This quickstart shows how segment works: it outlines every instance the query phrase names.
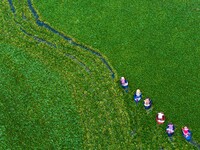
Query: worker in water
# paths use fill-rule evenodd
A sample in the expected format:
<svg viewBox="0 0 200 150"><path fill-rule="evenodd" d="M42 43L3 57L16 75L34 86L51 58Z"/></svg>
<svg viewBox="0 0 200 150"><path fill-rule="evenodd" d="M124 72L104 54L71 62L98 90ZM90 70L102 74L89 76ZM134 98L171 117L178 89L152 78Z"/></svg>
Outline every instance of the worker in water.
<svg viewBox="0 0 200 150"><path fill-rule="evenodd" d="M192 140L191 139L191 132L187 126L186 126L182 128L182 131L184 138L188 141Z"/></svg>
<svg viewBox="0 0 200 150"><path fill-rule="evenodd" d="M144 101L144 106L146 110L150 109L152 105L152 102L150 98L146 98Z"/></svg>
<svg viewBox="0 0 200 150"><path fill-rule="evenodd" d="M128 81L123 77L121 77L120 82L121 85L123 89L127 92L128 92Z"/></svg>
<svg viewBox="0 0 200 150"><path fill-rule="evenodd" d="M133 97L135 102L137 103L138 102L142 99L142 94L139 88L138 90L137 88L136 92L135 92Z"/></svg>
<svg viewBox="0 0 200 150"><path fill-rule="evenodd" d="M163 124L165 121L165 117L164 113L160 112L159 112L156 117L156 120L158 124Z"/></svg>
<svg viewBox="0 0 200 150"><path fill-rule="evenodd" d="M173 124L171 123L170 123L167 125L166 132L169 137L173 137L172 136L174 133L175 128Z"/></svg>

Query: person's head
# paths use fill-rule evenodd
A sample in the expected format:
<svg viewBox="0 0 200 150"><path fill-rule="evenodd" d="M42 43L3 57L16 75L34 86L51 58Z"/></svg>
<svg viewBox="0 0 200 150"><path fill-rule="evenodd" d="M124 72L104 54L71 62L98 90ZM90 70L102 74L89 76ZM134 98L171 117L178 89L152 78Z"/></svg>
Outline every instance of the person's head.
<svg viewBox="0 0 200 150"><path fill-rule="evenodd" d="M182 129L187 130L188 130L188 127L186 126Z"/></svg>
<svg viewBox="0 0 200 150"><path fill-rule="evenodd" d="M120 83L125 83L125 78L123 77L121 77L120 81L122 82Z"/></svg>
<svg viewBox="0 0 200 150"><path fill-rule="evenodd" d="M189 130L186 126L183 128L183 133L186 134L188 134Z"/></svg>
<svg viewBox="0 0 200 150"><path fill-rule="evenodd" d="M144 100L145 104L149 104L150 103L150 99L148 98L147 98Z"/></svg>
<svg viewBox="0 0 200 150"><path fill-rule="evenodd" d="M137 89L136 91L136 95L139 96L141 95L141 93L140 89Z"/></svg>

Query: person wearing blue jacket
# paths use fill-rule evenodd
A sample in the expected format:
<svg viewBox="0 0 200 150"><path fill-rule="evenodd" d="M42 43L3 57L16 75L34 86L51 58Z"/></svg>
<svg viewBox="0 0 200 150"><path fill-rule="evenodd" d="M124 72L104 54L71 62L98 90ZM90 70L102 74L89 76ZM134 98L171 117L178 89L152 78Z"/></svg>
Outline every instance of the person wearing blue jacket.
<svg viewBox="0 0 200 150"><path fill-rule="evenodd" d="M144 106L146 110L150 109L152 105L152 102L150 98L146 98L144 101Z"/></svg>
<svg viewBox="0 0 200 150"><path fill-rule="evenodd" d="M142 94L140 90L141 89L137 89L135 93L134 94L133 98L136 103L140 101L142 98Z"/></svg>

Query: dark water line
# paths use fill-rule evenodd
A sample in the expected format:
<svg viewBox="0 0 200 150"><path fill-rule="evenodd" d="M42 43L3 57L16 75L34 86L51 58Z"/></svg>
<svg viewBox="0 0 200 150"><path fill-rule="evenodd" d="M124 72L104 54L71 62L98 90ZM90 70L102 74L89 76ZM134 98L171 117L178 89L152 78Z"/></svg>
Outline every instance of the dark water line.
<svg viewBox="0 0 200 150"><path fill-rule="evenodd" d="M74 56L70 54L66 53L65 55L76 62L79 63L80 66L84 67L87 72L90 72L90 70L85 64L80 61Z"/></svg>
<svg viewBox="0 0 200 150"><path fill-rule="evenodd" d="M46 44L55 48L57 48L55 44L52 43L47 41L42 38L37 37L29 33L25 30L22 28L20 23L14 19L15 23L19 26L20 26L20 30L25 34L35 39L36 41L46 43Z"/></svg>
<svg viewBox="0 0 200 150"><path fill-rule="evenodd" d="M199 144L195 141L193 140L189 142L192 144L192 145L197 147L198 149L199 150L200 150L200 144Z"/></svg>
<svg viewBox="0 0 200 150"><path fill-rule="evenodd" d="M101 60L106 66L110 71L112 75L111 74L112 78L115 78L115 76L114 72L108 63L99 52L97 52L94 50L84 45L80 44L76 42L71 38L67 36L53 28L51 26L40 20L39 21L39 16L34 8L32 4L32 1L31 0L27 0L29 8L34 17L36 21L36 24L41 27L43 27L47 29L55 34L59 35L61 37L65 40L67 41L74 46L76 46L84 50L86 50L99 57Z"/></svg>
<svg viewBox="0 0 200 150"><path fill-rule="evenodd" d="M41 38L39 38L29 33L20 27L20 30L25 34L32 37L33 38L39 42L41 42L45 43L50 46L54 46L52 47L56 48L56 45L51 43L52 42L49 42ZM12 0L8 0L12 13L14 13L15 15L16 10L13 4ZM19 25L21 24L14 19L15 23L18 25Z"/></svg>
<svg viewBox="0 0 200 150"><path fill-rule="evenodd" d="M36 24L41 27L43 27L47 29L55 34L59 35L61 37L65 40L67 41L74 46L78 47L84 50L86 50L90 52L100 58L102 62L106 65L106 67L110 70L112 78L115 78L115 76L114 72L108 63L102 55L94 50L86 46L76 42L71 38L56 30L49 25L45 23L44 22L39 20L39 16L33 6L31 0L27 0L29 8L31 11L36 21ZM39 38L31 34L24 30L25 29L20 28L21 31L25 34L32 37L33 38L39 42L41 42L45 43L50 46L52 46L56 48L56 45L49 42L41 38ZM16 10L13 4L13 2L12 0L8 0L12 13L14 13L15 15ZM23 17L23 14L22 15Z"/></svg>
<svg viewBox="0 0 200 150"><path fill-rule="evenodd" d="M56 48L56 45L53 44L41 38L39 38L29 33L25 30L21 28L20 29L21 31L28 36L32 37L33 38L39 42L41 42L45 43L50 46ZM84 68L86 68L84 69L88 72L90 72L90 70L85 64L80 61L74 56L69 54L66 54L64 55L71 59L75 61L81 66Z"/></svg>
<svg viewBox="0 0 200 150"><path fill-rule="evenodd" d="M72 38L66 36L53 28L47 24L39 20L36 20L36 24L41 27L43 27L49 30L55 34L59 35L60 36L64 39L68 41L69 42L73 41L72 40Z"/></svg>
<svg viewBox="0 0 200 150"><path fill-rule="evenodd" d="M16 10L12 2L12 0L8 0L12 13L15 13L16 11Z"/></svg>
<svg viewBox="0 0 200 150"><path fill-rule="evenodd" d="M35 40L39 42L41 42L45 43L50 46L56 48L57 48L55 44L52 44L52 43L45 40L41 38L39 38L29 33L21 27L21 24L14 19L15 23L19 26L21 31L26 35L31 37ZM74 56L67 54L65 55L70 58L71 59L72 59L77 62L78 62L78 64L84 68L86 68L84 69L88 72L90 72L90 69L83 63L77 60ZM15 15L15 10L14 6L12 2L12 0L9 0L9 4L11 8L11 10ZM22 18L25 19L27 18L25 16L23 12L22 14ZM53 27L52 30L54 30ZM63 34L62 36L64 36ZM36 16L37 18L37 15Z"/></svg>
<svg viewBox="0 0 200 150"><path fill-rule="evenodd" d="M112 69L106 60L102 57L100 58L102 61L112 73L111 77L112 75L112 78L115 78L114 71L113 73Z"/></svg>
<svg viewBox="0 0 200 150"><path fill-rule="evenodd" d="M56 45L51 43L52 42L49 42L41 38L39 38L29 33L25 30L21 28L19 29L25 34L33 38L39 42L41 42L45 43L50 46L56 48Z"/></svg>
<svg viewBox="0 0 200 150"><path fill-rule="evenodd" d="M56 45L53 44L45 40L32 35L32 34L29 33L25 30L21 28L20 29L21 31L28 36L32 37L33 38L39 42L41 42L45 43L50 46L56 48ZM74 56L69 54L66 54L64 55L78 63L81 67L85 68L86 72L90 72L90 70L85 64L80 61Z"/></svg>
<svg viewBox="0 0 200 150"><path fill-rule="evenodd" d="M39 18L39 16L36 11L32 5L32 4L31 0L28 0L28 4L29 8L37 21Z"/></svg>

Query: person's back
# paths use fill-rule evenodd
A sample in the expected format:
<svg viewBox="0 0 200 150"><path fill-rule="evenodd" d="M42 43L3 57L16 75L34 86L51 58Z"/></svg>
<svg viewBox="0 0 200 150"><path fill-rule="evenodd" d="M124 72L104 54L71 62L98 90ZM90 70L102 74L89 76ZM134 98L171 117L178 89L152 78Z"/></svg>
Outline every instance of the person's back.
<svg viewBox="0 0 200 150"><path fill-rule="evenodd" d="M190 131L188 127L184 126L186 127L182 128L182 131L185 136L189 136L190 135Z"/></svg>
<svg viewBox="0 0 200 150"><path fill-rule="evenodd" d="M156 120L158 124L163 124L165 121L165 117L164 113L161 112L157 114L156 119Z"/></svg>
<svg viewBox="0 0 200 150"><path fill-rule="evenodd" d="M169 137L171 137L174 133L175 128L173 124L171 124L171 123L167 125L166 131Z"/></svg>
<svg viewBox="0 0 200 150"><path fill-rule="evenodd" d="M184 126L186 127L182 128L182 132L184 137L187 141L191 141L191 132L188 127Z"/></svg>
<svg viewBox="0 0 200 150"><path fill-rule="evenodd" d="M128 81L123 77L122 76L120 80L122 86L124 86L122 87L128 86Z"/></svg>
<svg viewBox="0 0 200 150"><path fill-rule="evenodd" d="M145 109L150 109L152 104L152 102L150 98L146 98L144 101L144 105Z"/></svg>
<svg viewBox="0 0 200 150"><path fill-rule="evenodd" d="M128 81L123 77L121 77L120 82L121 85L123 89L127 92L128 92Z"/></svg>
<svg viewBox="0 0 200 150"><path fill-rule="evenodd" d="M135 102L139 102L142 98L142 94L140 90L141 89L137 89L133 97Z"/></svg>

